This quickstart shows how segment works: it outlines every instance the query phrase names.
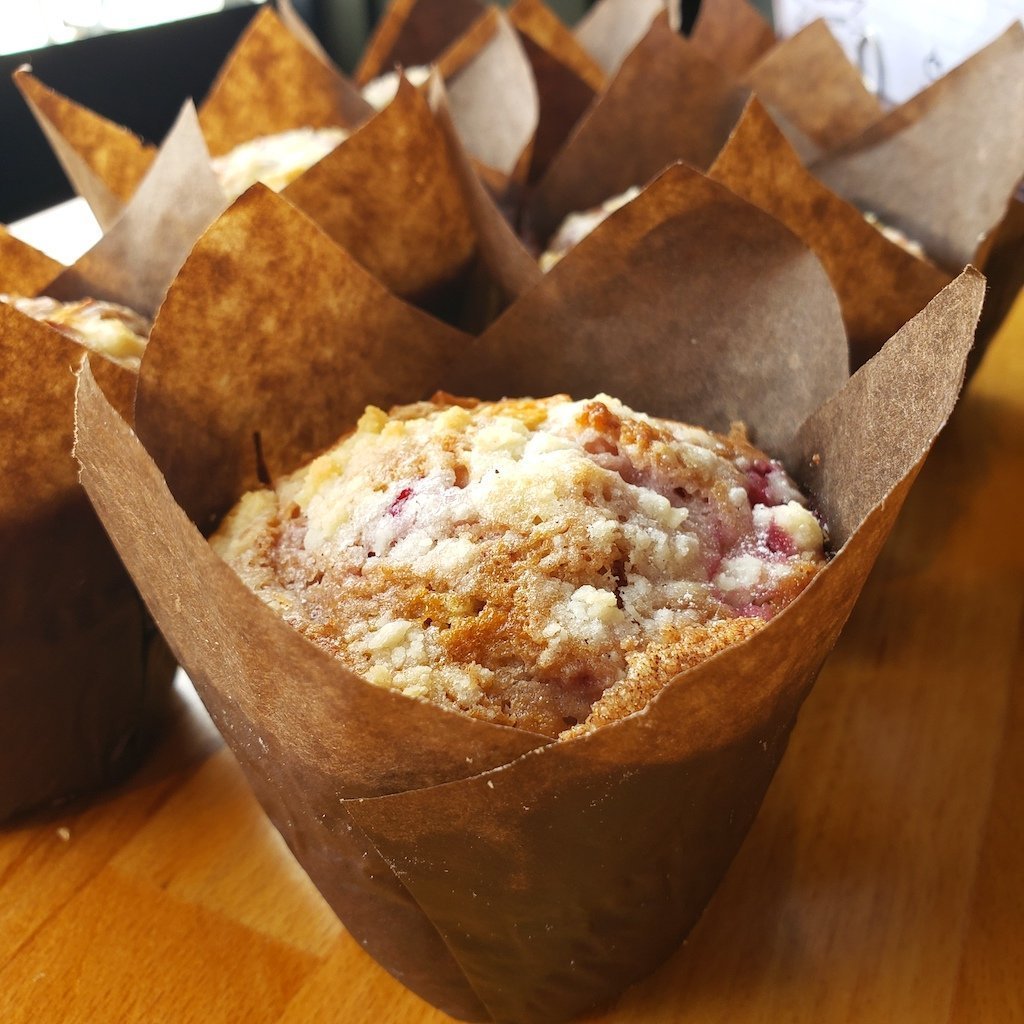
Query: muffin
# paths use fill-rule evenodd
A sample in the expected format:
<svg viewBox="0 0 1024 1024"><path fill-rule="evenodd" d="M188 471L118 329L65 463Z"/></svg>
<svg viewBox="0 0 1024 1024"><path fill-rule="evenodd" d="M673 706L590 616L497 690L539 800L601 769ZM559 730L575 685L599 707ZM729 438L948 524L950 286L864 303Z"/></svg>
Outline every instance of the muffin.
<svg viewBox="0 0 1024 1024"><path fill-rule="evenodd" d="M579 734L638 711L676 674L757 631L807 585L825 561L823 528L780 463L753 447L739 423L726 435L636 413L607 394L576 402L567 397L480 402L439 394L433 400L384 411L369 406L353 432L303 469L241 499L212 540L215 548L255 593L302 633L369 681L480 719L556 737Z"/></svg>
<svg viewBox="0 0 1024 1024"><path fill-rule="evenodd" d="M102 356L126 369L137 373L151 325L148 320L130 308L111 302L86 298L65 302L46 296L30 297L0 294L0 302L5 302L25 314L58 330L90 351Z"/></svg>
<svg viewBox="0 0 1024 1024"><path fill-rule="evenodd" d="M402 75L413 85L419 87L425 84L430 77L431 67L427 65L414 65L403 69L389 71L373 79L362 88L361 93L364 99L377 111L384 109L396 96Z"/></svg>
<svg viewBox="0 0 1024 1024"><path fill-rule="evenodd" d="M233 201L257 181L276 191L281 191L296 178L331 152L348 137L349 132L339 127L314 128L303 127L271 135L261 136L240 144L229 152L212 160L212 167L227 197Z"/></svg>
<svg viewBox="0 0 1024 1024"><path fill-rule="evenodd" d="M538 261L541 269L545 273L549 272L565 255L591 233L612 214L640 195L640 189L634 186L619 194L611 197L598 206L585 211L569 213L555 232Z"/></svg>
<svg viewBox="0 0 1024 1024"><path fill-rule="evenodd" d="M873 211L866 210L862 211L864 219L885 237L889 241L898 246L906 252L922 260L927 260L928 257L921 243L907 235L899 229L885 222Z"/></svg>

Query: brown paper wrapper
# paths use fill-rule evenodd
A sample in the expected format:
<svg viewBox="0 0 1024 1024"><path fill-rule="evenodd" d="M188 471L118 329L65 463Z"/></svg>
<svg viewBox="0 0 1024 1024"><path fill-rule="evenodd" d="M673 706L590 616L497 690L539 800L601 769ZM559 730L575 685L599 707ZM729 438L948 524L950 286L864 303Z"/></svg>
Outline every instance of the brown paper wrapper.
<svg viewBox="0 0 1024 1024"><path fill-rule="evenodd" d="M539 99L539 116L529 177L533 180L539 178L605 83L605 76L600 67L556 16L539 0L518 0L509 10L509 19L518 32L533 73Z"/></svg>
<svg viewBox="0 0 1024 1024"><path fill-rule="evenodd" d="M404 81L395 101L287 187L285 194L393 291L447 317L456 319L463 302L464 281L476 246L475 231L448 145L425 100ZM298 45L269 12L262 12L239 44L203 109L218 115L200 132L190 104L162 145L144 187L138 186L131 217L121 216L94 251L70 273L57 292L66 298L87 293L109 298L114 282L122 302L144 311L154 311L166 287L193 242L227 204L210 169L211 136L264 130L257 118L279 115L262 111L260 98L244 99L245 84L279 48L300 56L304 69L324 67ZM303 98L309 117L293 107L297 123L308 123L323 101ZM306 90L318 89L316 75L297 75ZM502 132L515 143L509 120L504 118ZM228 123L228 109L240 112L238 125Z"/></svg>
<svg viewBox="0 0 1024 1024"><path fill-rule="evenodd" d="M122 777L136 765L148 746L175 667L78 483L72 451L74 373L85 350L59 332L0 302L0 474L6 482L0 497L0 547L6 554L0 608L0 819L97 789ZM67 300L90 296L121 302L151 317L193 240L224 206L191 106L187 106L113 229L71 268L65 268L6 235L0 237L0 289L27 295L45 294ZM130 420L135 397L136 375L104 359L95 359L96 378L119 413ZM198 137L201 157L192 163Z"/></svg>
<svg viewBox="0 0 1024 1024"><path fill-rule="evenodd" d="M32 75L26 66L15 71L13 78L75 190L85 198L101 227L105 230L116 220L152 162L156 150L126 129L78 104L47 87Z"/></svg>
<svg viewBox="0 0 1024 1024"><path fill-rule="evenodd" d="M255 137L306 126L321 127L336 125L351 129L365 121L373 112L352 84L288 29L269 7L258 10L230 54L198 113L204 139L211 156L218 156ZM23 68L15 73L15 81L77 191L86 199L104 231L115 223L155 157L155 149L141 142L132 133L43 85Z"/></svg>
<svg viewBox="0 0 1024 1024"><path fill-rule="evenodd" d="M548 237L567 214L592 207L633 186L644 184L671 163L681 159L702 170L709 167L741 114L748 93L670 27L666 15L660 15L577 126L569 140L551 162L528 202L529 227L539 240Z"/></svg>
<svg viewBox="0 0 1024 1024"><path fill-rule="evenodd" d="M377 23L354 76L355 81L360 87L398 65L405 67L431 64L476 22L486 11L485 5L478 0L393 0Z"/></svg>
<svg viewBox="0 0 1024 1024"><path fill-rule="evenodd" d="M513 184L525 182L529 169L539 116L538 94L530 63L518 34L502 14L492 11L494 31L476 55L446 84L451 117L464 147L475 160L491 173L487 177L500 196Z"/></svg>
<svg viewBox="0 0 1024 1024"><path fill-rule="evenodd" d="M269 7L257 12L229 56L199 110L199 118L211 155L218 156L251 139L305 126L317 128L337 125L352 129L365 120L373 111L354 86L291 33Z"/></svg>
<svg viewBox="0 0 1024 1024"><path fill-rule="evenodd" d="M991 340L999 329L1024 286L1024 202L1015 198L1010 203L1007 212L995 233L990 237L983 263L987 281L986 299L968 367L968 374L973 371Z"/></svg>
<svg viewBox="0 0 1024 1024"><path fill-rule="evenodd" d="M394 101L340 146L290 184L282 193L392 291L431 308L450 306L451 293L466 270L475 249L476 234L463 193L463 186L444 134L434 118L425 98L403 77Z"/></svg>
<svg viewBox="0 0 1024 1024"><path fill-rule="evenodd" d="M4 550L4 570L0 593L0 822L31 809L67 799L116 781L137 764L149 741L154 717L174 672L131 583L78 483L72 452L74 369L81 360L83 349L55 331L0 302L0 477L0 550ZM134 392L133 375L103 360L96 375L114 406L129 415Z"/></svg>
<svg viewBox="0 0 1024 1024"><path fill-rule="evenodd" d="M708 175L786 224L819 257L838 295L849 339L851 364L856 368L876 353L887 340L951 280L948 274L895 244L865 220L861 212L821 184L802 164L798 156L756 98L752 98L732 135L711 168Z"/></svg>
<svg viewBox="0 0 1024 1024"><path fill-rule="evenodd" d="M0 292L12 294L34 295L62 269L62 265L9 233L4 227L0 225Z"/></svg>
<svg viewBox="0 0 1024 1024"><path fill-rule="evenodd" d="M616 74L625 59L640 42L658 17L666 15L672 30L678 30L680 21L679 0L598 0L590 8L574 29L574 36L583 49L592 56L605 75L610 77Z"/></svg>
<svg viewBox="0 0 1024 1024"><path fill-rule="evenodd" d="M780 42L747 71L745 80L784 130L804 162L837 148L855 138L882 117L883 109L878 99L866 89L858 69L852 64L824 21L816 20L790 38Z"/></svg>
<svg viewBox="0 0 1024 1024"><path fill-rule="evenodd" d="M1024 170L1024 28L1017 22L997 40L900 107L895 109L846 146L812 165L811 170L829 188L918 241L937 264L953 272L976 257L981 244L998 226Z"/></svg>
<svg viewBox="0 0 1024 1024"><path fill-rule="evenodd" d="M772 27L757 10L744 0L703 0L689 38L702 53L737 78L741 77L770 50L775 46L776 40Z"/></svg>
<svg viewBox="0 0 1024 1024"><path fill-rule="evenodd" d="M965 272L847 383L845 340L837 302L816 259L779 223L689 168L676 167L606 222L473 344L390 296L283 200L256 186L227 211L195 247L162 307L142 372L138 427L157 463L110 407L86 370L79 379L77 447L83 483L168 640L190 674L276 826L357 940L417 993L459 1018L510 1021L558 1020L607 999L666 955L690 927L734 854L784 748L795 714L870 568L920 462L955 402L983 290L979 274ZM368 685L296 633L261 603L211 551L170 493L178 494L202 521L256 479L251 438L259 433L271 474L286 471L354 420L363 403L417 400L441 383L489 393L611 390L658 413L717 426L742 414L760 442L779 451L829 517L838 554L800 598L752 639L674 679L644 712L564 744L474 720Z"/></svg>
<svg viewBox="0 0 1024 1024"><path fill-rule="evenodd" d="M120 217L91 250L47 285L46 294L68 301L85 296L116 301L152 318L169 285L196 238L227 205L211 164L194 107L188 102L183 107L171 131Z"/></svg>

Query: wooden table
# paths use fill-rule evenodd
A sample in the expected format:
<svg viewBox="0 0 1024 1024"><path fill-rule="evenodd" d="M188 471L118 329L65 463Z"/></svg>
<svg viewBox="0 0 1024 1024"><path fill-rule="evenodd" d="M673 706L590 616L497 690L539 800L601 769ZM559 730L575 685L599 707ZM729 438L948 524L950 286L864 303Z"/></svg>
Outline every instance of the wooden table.
<svg viewBox="0 0 1024 1024"><path fill-rule="evenodd" d="M1024 302L1019 302L1011 322L994 345L921 476L851 621L802 713L788 751L750 836L696 930L671 960L591 1024L919 1022L1008 1022L1024 1020L1024 547L1017 535L1024 505ZM357 948L298 868L244 786L239 770L185 683L166 739L142 772L126 786L91 805L0 833L0 1020L5 1024L179 1022L267 1024L440 1022L448 1019L407 992Z"/></svg>

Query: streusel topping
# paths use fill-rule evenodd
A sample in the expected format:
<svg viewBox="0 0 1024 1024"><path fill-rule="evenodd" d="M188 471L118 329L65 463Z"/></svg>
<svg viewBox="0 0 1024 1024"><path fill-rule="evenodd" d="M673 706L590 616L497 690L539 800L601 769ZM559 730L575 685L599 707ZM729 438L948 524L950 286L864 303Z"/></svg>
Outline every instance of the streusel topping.
<svg viewBox="0 0 1024 1024"><path fill-rule="evenodd" d="M575 403L567 396L479 403L443 396L390 412L369 406L354 432L302 470L242 499L212 542L250 588L304 634L370 681L487 720L555 735L595 727L640 709L677 672L752 634L802 590L824 562L822 528L782 466L750 444L740 424L727 436L634 412L607 394Z"/></svg>

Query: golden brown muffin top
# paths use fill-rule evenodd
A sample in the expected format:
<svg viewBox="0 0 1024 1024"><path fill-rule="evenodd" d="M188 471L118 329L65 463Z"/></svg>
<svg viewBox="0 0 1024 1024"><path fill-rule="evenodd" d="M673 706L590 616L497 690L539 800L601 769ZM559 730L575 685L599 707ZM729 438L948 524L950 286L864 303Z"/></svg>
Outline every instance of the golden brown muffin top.
<svg viewBox="0 0 1024 1024"><path fill-rule="evenodd" d="M386 412L369 407L354 432L302 470L242 499L214 539L215 547L258 595L306 635L370 681L480 718L556 736L606 723L640 708L676 673L755 631L804 587L824 561L822 529L782 467L750 444L741 425L726 436L636 413L606 394L576 403L566 396L485 403L444 397Z"/></svg>

